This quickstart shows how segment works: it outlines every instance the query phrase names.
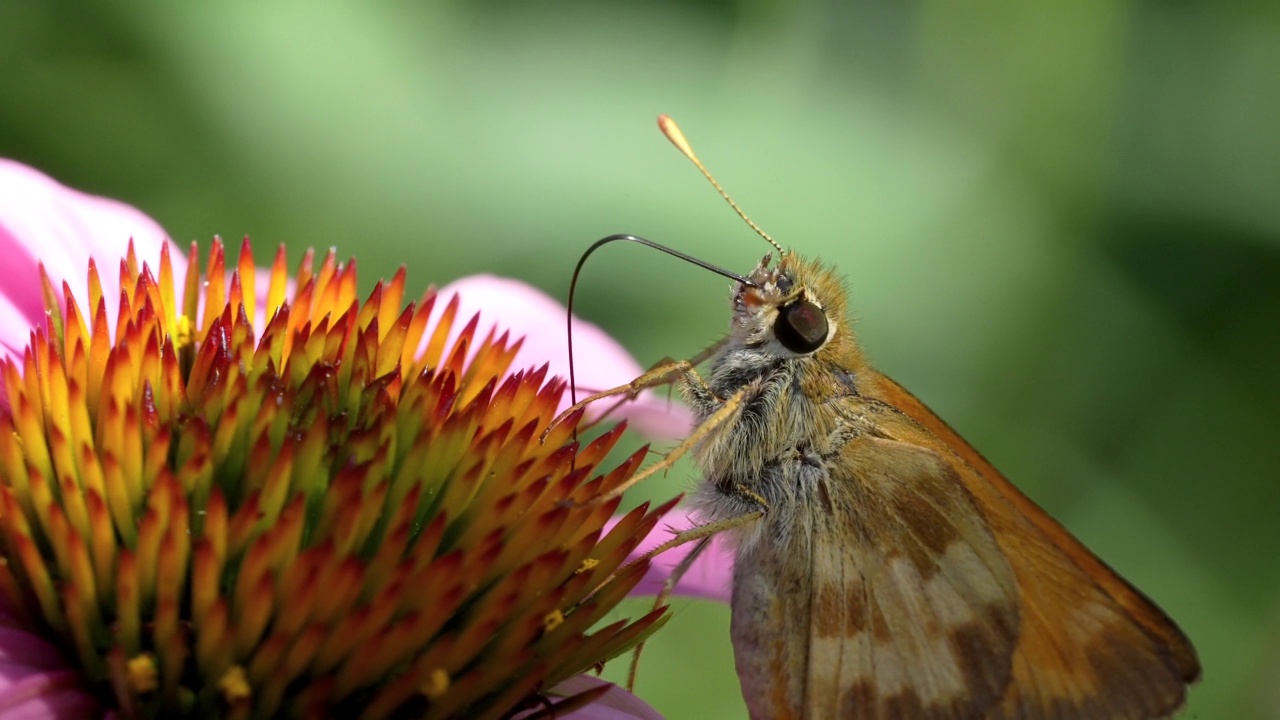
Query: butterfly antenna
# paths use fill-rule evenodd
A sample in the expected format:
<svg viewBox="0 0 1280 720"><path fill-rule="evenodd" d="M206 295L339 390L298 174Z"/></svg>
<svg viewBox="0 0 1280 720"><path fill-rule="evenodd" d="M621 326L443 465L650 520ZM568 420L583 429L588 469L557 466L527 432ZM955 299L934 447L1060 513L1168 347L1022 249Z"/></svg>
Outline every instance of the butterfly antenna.
<svg viewBox="0 0 1280 720"><path fill-rule="evenodd" d="M767 233L748 217L745 213L727 193L697 157L688 141L675 121L664 113L658 117L659 128L675 147L695 165L741 219L745 221L753 230L782 254L786 251Z"/></svg>

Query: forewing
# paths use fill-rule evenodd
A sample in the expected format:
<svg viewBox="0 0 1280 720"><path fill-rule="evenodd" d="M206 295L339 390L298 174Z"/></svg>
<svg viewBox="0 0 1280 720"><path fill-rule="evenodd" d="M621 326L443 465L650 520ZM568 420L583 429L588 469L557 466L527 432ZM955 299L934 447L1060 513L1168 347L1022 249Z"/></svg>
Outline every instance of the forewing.
<svg viewBox="0 0 1280 720"><path fill-rule="evenodd" d="M753 717L858 718L974 718L999 702L1009 682L1019 626L1017 586L1011 569L949 461L935 452L886 439L866 437L849 441L823 470L796 478L810 497L790 513L771 512L770 526L783 514L788 525L768 527L769 541L743 546L735 574L733 633L740 679Z"/></svg>
<svg viewBox="0 0 1280 720"><path fill-rule="evenodd" d="M1200 678L1200 665L1190 641L1156 605L1092 554L1084 545L1012 485L993 466L913 395L883 375L872 373L863 379L863 393L891 406L913 422L893 424L889 431L899 440L962 460L958 479L977 502L1017 580L1021 624L1020 639L1013 660L1012 681L993 717L1030 718L1153 718L1171 715L1184 704L1186 685Z"/></svg>

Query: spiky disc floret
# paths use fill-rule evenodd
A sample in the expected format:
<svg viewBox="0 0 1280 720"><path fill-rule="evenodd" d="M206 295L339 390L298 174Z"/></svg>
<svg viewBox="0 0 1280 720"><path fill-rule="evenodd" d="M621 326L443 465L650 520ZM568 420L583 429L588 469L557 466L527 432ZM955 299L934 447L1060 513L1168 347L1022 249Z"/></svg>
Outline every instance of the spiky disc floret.
<svg viewBox="0 0 1280 720"><path fill-rule="evenodd" d="M204 276L193 253L180 308L167 249L156 276L130 252L121 264L119 310L113 331L96 268L90 263L87 315L63 285L64 307L45 278L48 323L35 331L21 360L2 363L9 412L0 412L0 587L74 654L90 679L128 715L351 716L499 717L533 695L624 651L662 622L659 612L589 631L643 575L644 565L623 567L625 558L666 509L638 508L604 536L601 530L618 503L575 504L613 488L636 470L640 452L608 474L591 476L622 430L611 431L581 450L570 439L577 417L538 443L565 387L542 370L506 373L519 344L492 335L477 343L475 318L449 343L456 301L429 324L435 294L402 308L404 272L357 302L355 263L337 264L332 250L314 272L310 252L295 277L297 294L289 301L283 248L271 272L262 333L255 330L255 272L247 241L228 285L222 244L215 239Z"/></svg>

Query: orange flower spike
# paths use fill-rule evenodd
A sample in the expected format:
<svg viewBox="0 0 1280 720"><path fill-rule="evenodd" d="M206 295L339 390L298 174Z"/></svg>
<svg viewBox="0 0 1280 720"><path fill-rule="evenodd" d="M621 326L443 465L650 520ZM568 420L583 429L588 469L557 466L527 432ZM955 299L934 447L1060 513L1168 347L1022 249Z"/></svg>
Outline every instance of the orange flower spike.
<svg viewBox="0 0 1280 720"><path fill-rule="evenodd" d="M342 307L355 306L359 304L357 276L357 262L354 256L345 263L340 264L337 271L336 280L338 293L334 303L334 307ZM336 250L330 249L330 255L335 254Z"/></svg>
<svg viewBox="0 0 1280 720"><path fill-rule="evenodd" d="M87 309L94 311L104 302L104 297L99 272L94 259L91 256L88 260L87 279L87 303L83 306Z"/></svg>
<svg viewBox="0 0 1280 720"><path fill-rule="evenodd" d="M91 447L86 444L81 446L79 454L83 477L92 544L99 582L104 584L111 576L116 546L115 534L110 512L107 506L105 498L106 491L103 471L97 455Z"/></svg>
<svg viewBox="0 0 1280 720"><path fill-rule="evenodd" d="M287 686L304 669L322 640L326 630L322 628L312 627L293 641L280 659L276 668L262 681L261 690L255 699L255 711L266 717L274 716L279 709L284 697Z"/></svg>
<svg viewBox="0 0 1280 720"><path fill-rule="evenodd" d="M338 385L344 407L363 409L360 403L367 391L376 392L376 388L372 386L375 379L374 368L376 364L378 327L374 318L370 327L357 326L347 341L339 368Z"/></svg>
<svg viewBox="0 0 1280 720"><path fill-rule="evenodd" d="M51 484L55 481L50 476L40 472L35 467L28 465L26 472L29 482L31 504L34 511L33 538L43 536L49 532L51 515L52 511L57 510L61 513L60 509L55 506L53 491Z"/></svg>
<svg viewBox="0 0 1280 720"><path fill-rule="evenodd" d="M361 601L367 601L382 592L395 575L402 569L407 573L412 570L412 565L402 560L408 550L410 537L413 531L412 522L415 508L419 502L420 486L414 486L403 499L388 501L387 506L394 509L395 515L387 527L381 533L381 540L366 573L366 580ZM426 550L434 555L434 547Z"/></svg>
<svg viewBox="0 0 1280 720"><path fill-rule="evenodd" d="M240 276L238 272L233 272L231 276L230 281L227 300L224 306L224 311L231 311L234 320L233 329L237 329L241 322L242 318L248 319L248 316L243 314L245 297L244 299Z"/></svg>
<svg viewBox="0 0 1280 720"><path fill-rule="evenodd" d="M455 339L452 349L445 356L438 370L448 372L458 378L458 386L460 395L459 404L465 407L468 402L465 398L465 394L468 389L473 389L471 379L466 373L468 357L472 355L471 351L475 346L475 336L479 319L478 314L472 316Z"/></svg>
<svg viewBox="0 0 1280 720"><path fill-rule="evenodd" d="M197 243L193 241L187 254L188 262L186 275L184 280L183 305L182 314L191 324L192 342L199 343L204 339L203 325L198 324L200 301L203 296L201 289L202 281L199 260L199 248Z"/></svg>
<svg viewBox="0 0 1280 720"><path fill-rule="evenodd" d="M301 434L300 442L295 450L293 481L295 490L301 491L309 497L318 497L325 488L321 479L331 474L331 468L327 465L330 460L328 456L331 430L331 423L326 415L321 414L315 418Z"/></svg>
<svg viewBox="0 0 1280 720"><path fill-rule="evenodd" d="M219 581L223 568L212 542L205 538L198 539L193 547L191 592L192 596L192 616L202 618L207 616L219 594Z"/></svg>
<svg viewBox="0 0 1280 720"><path fill-rule="evenodd" d="M246 673L251 686L261 688L266 685L282 661L288 648L289 639L273 632L263 640L254 651L253 656L246 669ZM255 706L261 702L261 695L255 695ZM270 709L259 706L254 709L267 711Z"/></svg>
<svg viewBox="0 0 1280 720"><path fill-rule="evenodd" d="M289 334L288 325L290 312L286 306L281 312L273 312L255 350L252 366L256 373L264 373L269 370L274 374L279 373L280 369L284 367L286 341Z"/></svg>
<svg viewBox="0 0 1280 720"><path fill-rule="evenodd" d="M271 269L268 287L265 318L269 324L282 307L285 301L288 284L287 257L285 245L279 244Z"/></svg>
<svg viewBox="0 0 1280 720"><path fill-rule="evenodd" d="M535 369L525 370L517 374L519 380L512 401L511 413L520 425L533 423L539 426L539 431L547 426L557 413L559 403L568 384L556 377L549 378L549 365L545 363ZM545 443L539 442L539 447L549 448L544 452L549 453L555 446L548 447Z"/></svg>
<svg viewBox="0 0 1280 720"><path fill-rule="evenodd" d="M382 318L386 314L384 306L384 281L379 280L363 303L358 303L358 312L356 318L356 327L362 330L369 327L372 322L387 322ZM395 319L393 313L391 319ZM374 339L376 344L378 339Z"/></svg>
<svg viewBox="0 0 1280 720"><path fill-rule="evenodd" d="M102 493L102 488L96 468L96 452L94 446L95 439L90 416L84 380L72 378L68 380L67 396L68 408L67 424L72 446L76 452L78 461L75 466L79 471L79 482L82 487L94 488Z"/></svg>
<svg viewBox="0 0 1280 720"><path fill-rule="evenodd" d="M388 586L387 591L368 604L363 604L340 621L325 638L318 649L310 667L311 672L319 674L331 673L357 648L365 646L377 631L389 625L396 608L396 598L404 592L404 586L398 578Z"/></svg>
<svg viewBox="0 0 1280 720"><path fill-rule="evenodd" d="M136 525L133 513L134 505L130 497L122 466L117 459L115 453L108 449L104 449L99 453L105 491L104 499L113 520L113 525L121 537L122 544L128 548L136 545Z"/></svg>
<svg viewBox="0 0 1280 720"><path fill-rule="evenodd" d="M308 285L313 284L314 274L314 264L315 252L313 248L308 247L299 263L298 268L294 275L296 287L300 290ZM309 301L304 310L308 318L311 312ZM294 305L298 304L295 299Z"/></svg>
<svg viewBox="0 0 1280 720"><path fill-rule="evenodd" d="M57 593L48 569L34 540L28 533L15 536L11 541L14 553L18 558L31 590L36 598L43 616L49 619L54 630L61 633L66 631L67 620L59 611Z"/></svg>
<svg viewBox="0 0 1280 720"><path fill-rule="evenodd" d="M161 600L168 598L176 605L181 600L190 559L191 546L190 533L190 512L185 493L177 479L170 472L161 473L158 483L165 483L171 486L167 527L161 544L158 565L157 592Z"/></svg>
<svg viewBox="0 0 1280 720"><path fill-rule="evenodd" d="M247 539L235 585L233 598L235 602L231 608L234 617L245 612L256 583L263 577L272 577L274 545L281 529L273 525L260 530L255 527ZM236 521L242 516L258 520L258 513L253 510L253 505L246 502L237 514ZM232 558L236 554L232 548ZM257 499L255 495L248 499Z"/></svg>
<svg viewBox="0 0 1280 720"><path fill-rule="evenodd" d="M88 513L84 496L79 486L71 476L65 475L59 480L50 478L51 483L56 483L60 489L61 505L54 505L53 509L62 508L64 519L68 521L68 528L71 533L85 537L89 536L89 524Z"/></svg>
<svg viewBox="0 0 1280 720"><path fill-rule="evenodd" d="M381 328L387 329L392 327L394 322L405 308L404 301L407 274L405 266L401 265L396 271L390 282L383 281L378 284L383 288L382 298L378 308L378 321ZM385 340L385 336L378 341Z"/></svg>
<svg viewBox="0 0 1280 720"><path fill-rule="evenodd" d="M80 663L84 666L87 672L102 676L105 664L103 657L96 651L83 604L77 602L74 586L67 584L62 587L60 595L62 604L67 622L67 626Z"/></svg>
<svg viewBox="0 0 1280 720"><path fill-rule="evenodd" d="M334 392L333 400L337 403L346 396L345 389L349 386L355 355L358 350L359 331L355 322L357 306L351 305L339 315L333 325L325 334L321 357L325 363L333 366Z"/></svg>
<svg viewBox="0 0 1280 720"><path fill-rule="evenodd" d="M51 337L61 339L64 335L64 326L62 312L62 304L56 294L52 283L42 263L38 263L38 274L40 279L42 299L46 310L46 319ZM60 354L63 350L60 344L55 350Z"/></svg>
<svg viewBox="0 0 1280 720"><path fill-rule="evenodd" d="M134 294L134 306L144 308L141 314L145 317L149 332L155 333L160 340L166 337L167 331L164 324L164 316L172 310L165 304L160 288L150 267L144 266L141 273L133 280Z"/></svg>
<svg viewBox="0 0 1280 720"><path fill-rule="evenodd" d="M180 414L187 414L191 412L186 402L185 386L180 365L172 343L165 343L161 349L158 382L154 388L156 408L161 425L167 425L176 421Z"/></svg>
<svg viewBox="0 0 1280 720"><path fill-rule="evenodd" d="M163 524L158 510L148 510L139 523L138 533L136 573L139 596L142 606L150 606L155 600L155 582L160 544L163 536Z"/></svg>
<svg viewBox="0 0 1280 720"><path fill-rule="evenodd" d="M22 508L12 489L7 487L0 487L0 513L6 520L2 527L4 534L5 541L12 545L18 545L21 541L34 542L33 528L27 518L35 515ZM40 564L42 573L44 564L43 558L38 554L32 558ZM20 560L25 563L30 559L20 556ZM21 595L15 597L21 599Z"/></svg>
<svg viewBox="0 0 1280 720"><path fill-rule="evenodd" d="M220 582L227 551L227 507L220 491L216 489L207 502L201 536L196 542L193 552L192 599L193 617L202 617L209 611L221 592Z"/></svg>
<svg viewBox="0 0 1280 720"><path fill-rule="evenodd" d="M296 350L300 352L311 332L310 308L314 289L314 283L308 283L302 286L290 305L284 350L282 354L282 368L289 368L292 364L292 355ZM296 384L296 380L291 377L292 384Z"/></svg>
<svg viewBox="0 0 1280 720"><path fill-rule="evenodd" d="M88 368L93 371L87 372L87 401L90 408L99 408L105 365L111 352L111 342L105 300L99 295L98 301L89 307L93 308L92 327L89 347ZM95 275L91 271L91 279Z"/></svg>
<svg viewBox="0 0 1280 720"><path fill-rule="evenodd" d="M216 424L213 428L211 451L212 460L215 464L234 463L229 467L224 467L223 470L235 470L244 459L239 453L232 453L234 445L241 433L240 424L245 403L244 393L245 385L243 377L234 377L226 381L222 382L215 407L221 407L221 412L210 413L216 420Z"/></svg>
<svg viewBox="0 0 1280 720"><path fill-rule="evenodd" d="M80 602L90 633L106 632L99 609L99 588L95 578L90 552L83 537L78 532L67 532L68 566L70 583L79 604Z"/></svg>
<svg viewBox="0 0 1280 720"><path fill-rule="evenodd" d="M285 441L279 453L262 468L261 486L252 483L248 488L259 492L257 499L257 532L261 533L275 524L291 494L291 482L294 473L293 464L295 444L291 441Z"/></svg>
<svg viewBox="0 0 1280 720"><path fill-rule="evenodd" d="M310 318L314 321L325 315L331 314L336 306L340 290L336 281L340 269L340 265L337 260L335 248L330 247L324 257L314 279L315 288L313 305L309 308Z"/></svg>
<svg viewBox="0 0 1280 720"><path fill-rule="evenodd" d="M467 383L486 384L499 380L508 371L524 340L518 340L513 343L508 342L509 333L504 332L495 341L492 330L467 369L465 378Z"/></svg>
<svg viewBox="0 0 1280 720"><path fill-rule="evenodd" d="M69 358L76 345L82 345L81 351L86 353L89 343L89 336L88 329L68 283L64 280L61 285L63 301L59 304L63 311L63 334L51 336L56 340L61 337L61 352L64 358Z"/></svg>
<svg viewBox="0 0 1280 720"><path fill-rule="evenodd" d="M225 258L223 245L220 238L215 237L210 247L208 258L208 267L203 275L204 281L203 286L204 306L202 318L199 325L207 335L210 328L228 306L226 300Z"/></svg>
<svg viewBox="0 0 1280 720"><path fill-rule="evenodd" d="M152 628L152 635L159 661L162 686L161 693L166 706L174 707L182 668L190 651L185 631L180 625L179 598L171 594L160 594L157 599ZM166 555L171 555L178 551L169 549L173 547L167 540L160 556L162 565L166 562ZM159 577L163 579L165 574L161 573Z"/></svg>
<svg viewBox="0 0 1280 720"><path fill-rule="evenodd" d="M196 637L195 654L199 670L210 678L220 678L232 663L233 645L233 638L228 629L228 611L226 601L222 598L218 598L196 626Z"/></svg>
<svg viewBox="0 0 1280 720"><path fill-rule="evenodd" d="M135 244L132 237L128 240L126 254L122 264L123 269L127 270L129 277L137 277L139 270L139 264L137 258ZM127 287L123 283L120 287Z"/></svg>
<svg viewBox="0 0 1280 720"><path fill-rule="evenodd" d="M57 452L52 458L54 470L67 472L74 471L74 465L70 464L69 447L71 429L69 421L68 394L68 380L61 358L55 353L46 354L48 362L42 373L48 381L44 383L46 390L43 401L46 431L51 434L56 431L60 440L64 440L56 450L50 442L50 454Z"/></svg>
<svg viewBox="0 0 1280 720"><path fill-rule="evenodd" d="M51 475L53 470L45 435L45 407L40 386L40 380L36 376L36 353L28 349L23 355L23 382L19 382L9 393L10 398L9 405L19 436L23 438L23 453L27 458L27 464L43 475Z"/></svg>
<svg viewBox="0 0 1280 720"><path fill-rule="evenodd" d="M323 559L311 548L299 555L297 561L285 568L278 576L281 580L277 583L275 603L279 607L289 607L289 612L279 616L273 624L275 631L288 636L294 636L310 621L318 595L322 592L320 582L319 564ZM323 592L328 592L328 588L324 588Z"/></svg>
<svg viewBox="0 0 1280 720"><path fill-rule="evenodd" d="M279 576L296 561L300 551L300 545L303 535L305 516L305 497L297 494L279 515L279 519L269 537L265 536L259 541L269 543L268 561L275 574Z"/></svg>
<svg viewBox="0 0 1280 720"><path fill-rule="evenodd" d="M11 513L0 504L0 517L9 516L14 523L26 523L25 517L34 516L34 509L32 505L30 483L23 455L22 441L13 425L11 417L0 414L0 466L8 483L7 487L0 486L6 494L11 494L19 509ZM5 382L8 389L13 387L8 378L11 365L7 360L0 363L0 374L6 376ZM4 523L0 523L0 528L4 527Z"/></svg>
<svg viewBox="0 0 1280 720"><path fill-rule="evenodd" d="M380 314L378 323L382 336L376 347L377 352L374 373L374 377L383 377L390 374L403 364L403 359L408 332L414 319L415 306L411 305L384 321ZM396 372L396 379L400 379L402 373Z"/></svg>
<svg viewBox="0 0 1280 720"><path fill-rule="evenodd" d="M108 303L114 302L117 308L115 333L112 339L112 343L116 353L128 353L128 348L126 344L129 328L134 315L133 307L127 291L122 289L116 298L107 298Z"/></svg>
<svg viewBox="0 0 1280 720"><path fill-rule="evenodd" d="M373 485L372 489L367 490L363 499L358 506L359 510L353 532L350 538L350 552L355 555L360 555L376 526L381 515L389 510L385 507L385 501L389 488L388 482L382 481ZM372 476L368 473L364 473L365 477L364 485L369 485Z"/></svg>
<svg viewBox="0 0 1280 720"><path fill-rule="evenodd" d="M160 297L161 319L163 326L163 333L168 337L175 339L179 338L178 317L183 310L177 305L175 294L174 275L169 243L161 244L159 271L156 283Z"/></svg>
<svg viewBox="0 0 1280 720"><path fill-rule="evenodd" d="M425 369L433 366L427 364L426 353L419 354L419 349L426 334L427 325L435 308L437 297L434 286L425 292L416 305L401 348L400 366L402 379L406 381L419 376ZM442 317L438 322L443 323L449 322Z"/></svg>
<svg viewBox="0 0 1280 720"><path fill-rule="evenodd" d="M354 611L354 604L359 596L364 581L365 567L363 563L354 557L340 557L332 553L320 571L319 588L331 588L318 594L312 610L311 621L329 626L338 622L343 617Z"/></svg>
<svg viewBox="0 0 1280 720"><path fill-rule="evenodd" d="M146 333L144 344L142 349L138 356L139 364L136 376L139 382L137 399L143 404L148 426L154 428L159 427L159 419L155 391L155 387L161 383L161 370L162 364L160 339L156 333Z"/></svg>
<svg viewBox="0 0 1280 720"><path fill-rule="evenodd" d="M245 312L249 320L256 323L257 311L256 279L257 271L249 237L245 236L242 240L238 260L236 274L239 278Z"/></svg>
<svg viewBox="0 0 1280 720"><path fill-rule="evenodd" d="M235 658L249 656L261 638L271 617L272 606L271 601L274 590L274 580L261 565L255 564L253 568L256 572L251 579L237 580L236 587L236 598L231 607L231 630L234 638L233 645ZM246 556L246 562L255 559L254 546ZM243 598L239 597L243 586Z"/></svg>
<svg viewBox="0 0 1280 720"><path fill-rule="evenodd" d="M142 445L141 414L137 406L131 405L123 405L122 431L120 436L121 442L118 448L118 458L120 462L125 486L130 500L131 507L138 511L143 505L145 490L145 479L142 474L143 464Z"/></svg>
<svg viewBox="0 0 1280 720"><path fill-rule="evenodd" d="M450 298L444 309L440 318L435 322L431 332L428 336L428 341L425 349L420 358L418 367L425 368L434 368L439 367L447 346L448 337L457 315L460 303L459 299L456 295Z"/></svg>

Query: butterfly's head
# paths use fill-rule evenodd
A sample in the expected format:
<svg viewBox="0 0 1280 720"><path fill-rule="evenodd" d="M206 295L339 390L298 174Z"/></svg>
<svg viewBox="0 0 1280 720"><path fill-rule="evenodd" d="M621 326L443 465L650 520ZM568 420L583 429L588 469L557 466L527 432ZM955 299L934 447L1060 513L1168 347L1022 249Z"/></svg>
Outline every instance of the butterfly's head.
<svg viewBox="0 0 1280 720"><path fill-rule="evenodd" d="M802 258L793 252L787 251L773 264L771 255L766 255L749 277L753 284L738 283L733 298L733 317L731 332L735 340L748 348L759 348L779 357L801 357L813 355L826 348L842 336L851 340L845 317L844 292L841 281L832 268Z"/></svg>

